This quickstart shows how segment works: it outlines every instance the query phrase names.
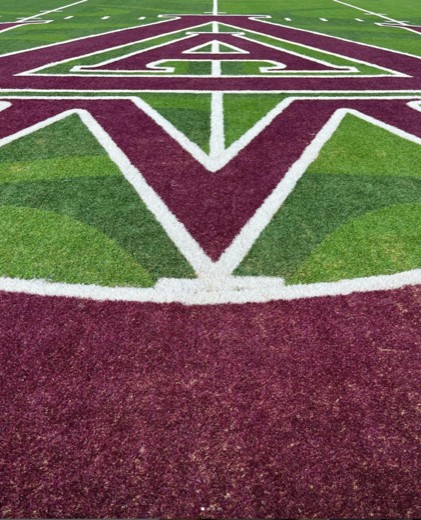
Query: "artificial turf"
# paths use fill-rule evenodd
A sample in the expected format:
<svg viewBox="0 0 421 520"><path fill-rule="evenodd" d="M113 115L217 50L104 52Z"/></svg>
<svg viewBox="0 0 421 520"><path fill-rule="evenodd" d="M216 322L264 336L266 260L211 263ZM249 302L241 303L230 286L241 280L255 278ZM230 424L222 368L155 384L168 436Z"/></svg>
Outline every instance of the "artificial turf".
<svg viewBox="0 0 421 520"><path fill-rule="evenodd" d="M0 275L23 278L47 278L51 281L118 286L122 285L153 286L159 277L190 277L194 275L188 264L134 190L76 114L10 143L0 148L0 204L4 212L2 247L10 252L0 264ZM28 216L28 225L13 224L15 212L19 217L18 222L24 221L24 214ZM39 230L37 236L28 241L28 233L32 227ZM98 269L92 269L98 263Z"/></svg>
<svg viewBox="0 0 421 520"><path fill-rule="evenodd" d="M0 440L0 517L8 518L416 518L421 516L419 475L420 401L420 288L415 286L379 291L263 302L270 284L289 295L312 289L282 286L325 282L393 274L421 267L421 146L351 115L346 116L233 273L250 279L198 279L193 269L149 208L78 115L73 115L0 147L0 276L62 283L65 295L69 284L103 285L103 294L128 294L117 287L154 288L130 293L159 296L151 302L107 301L0 291ZM348 106L341 91L312 91L315 78L302 78L302 93L280 88L272 93L237 93L220 77L201 92L194 90L207 79L183 79L184 91L173 93L163 77L161 93L142 88L145 78L122 78L133 89L119 90L120 78L111 78L116 90L103 89L104 76L93 79L87 92L70 88L73 65L93 65L151 45L139 42L56 64L57 48L46 49L49 77L30 77L39 86L55 84L65 74L60 92L52 88L2 92L12 106L0 112L2 136L12 135L12 129L60 109L60 95L64 106L86 109L139 171L172 214L174 227L183 224L199 247L207 231L219 247L242 217L268 184L274 187L315 137L332 113L328 101L295 101L226 166L215 172L206 170L133 102L114 98L139 97L206 153L232 146L287 97L336 97L333 109ZM211 0L91 0L40 17L54 21L0 32L0 55L113 30L160 22L163 12L203 14L213 8ZM220 12L271 15L270 21L421 56L421 34L375 24L386 20L332 0L219 0ZM411 121L404 128L419 136L415 111L405 106L418 92L364 92L365 78L347 78L360 87L349 97L408 97L389 108L389 101L361 102L361 109L401 129L398 109ZM421 25L421 10L416 0L348 0L352 5ZM60 0L12 0L1 0L0 23L64 5ZM192 305L181 303L203 290L204 296L245 297L239 304ZM355 65L354 61L285 42L284 48L341 65ZM210 63L167 61L180 74L210 74ZM260 74L262 63L222 64L221 74ZM223 118L212 125L212 92L222 86ZM361 73L376 76L385 72L377 66L356 64ZM263 43L274 43L274 39L247 34ZM383 78L398 89L401 78ZM165 43L174 37L165 35L152 43ZM215 125L221 133L211 142ZM14 281L0 280L13 290Z"/></svg>
<svg viewBox="0 0 421 520"><path fill-rule="evenodd" d="M390 234L397 233L393 219L388 219L384 227L374 226L366 256L372 259L362 262L361 255L344 256L359 244L367 245L365 224L370 218L369 213L378 211L390 206L421 203L421 147L413 143L351 115L347 115L330 140L304 174L291 194L258 239L249 253L235 273L239 275L278 276L285 278L288 283L310 283L318 281L335 281L339 279L392 273L408 269L404 254L396 256L393 248L388 249L387 225L391 225ZM416 238L405 246L411 250L411 268L421 267ZM347 267L339 270L337 264L337 256L342 254ZM313 271L307 266L317 256L317 270ZM326 255L326 248L332 248L332 255ZM376 251L381 251L378 258L375 262ZM399 212L391 212L398 219Z"/></svg>

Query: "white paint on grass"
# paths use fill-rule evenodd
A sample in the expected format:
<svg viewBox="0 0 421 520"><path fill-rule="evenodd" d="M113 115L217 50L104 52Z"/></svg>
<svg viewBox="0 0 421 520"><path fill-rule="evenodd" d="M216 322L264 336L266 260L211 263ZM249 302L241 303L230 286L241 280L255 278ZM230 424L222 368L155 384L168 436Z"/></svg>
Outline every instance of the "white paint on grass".
<svg viewBox="0 0 421 520"><path fill-rule="evenodd" d="M211 161L217 163L223 159L225 155L225 138L224 119L223 96L223 92L215 92L212 94L211 105L211 122L210 145L210 152L209 157Z"/></svg>
<svg viewBox="0 0 421 520"><path fill-rule="evenodd" d="M338 109L306 149L298 160L290 169L274 190L243 228L231 244L221 256L217 264L222 275L228 276L238 267L262 232L270 222L295 187L298 181L309 167L317 158L322 148L330 139L346 115L350 114L378 127L385 129L391 133L421 146L421 139L404 131L352 109ZM410 107L421 111L418 102L409 103ZM287 101L292 102L292 97ZM296 98L294 102L300 102Z"/></svg>
<svg viewBox="0 0 421 520"><path fill-rule="evenodd" d="M372 11L370 11L364 8L358 7L354 5L345 2L341 0L332 0L335 2L346 6L355 9L359 10L363 12L367 15L371 15L376 16L394 23L400 25L404 23L401 21L396 20L382 13L376 13ZM361 20L356 20L359 21L363 21Z"/></svg>
<svg viewBox="0 0 421 520"><path fill-rule="evenodd" d="M199 45L187 50L183 51L182 54L198 54L202 53L207 54L249 54L249 52L242 49L236 46L221 42L217 40L213 40L208 42L204 44ZM211 50L205 50L211 45ZM221 50L222 47L225 50Z"/></svg>
<svg viewBox="0 0 421 520"><path fill-rule="evenodd" d="M242 261L260 234L286 199L308 167L317 157L324 144L329 140L345 116L351 114L407 140L421 145L420 138L352 109L338 109L317 135L262 206L244 227L228 249L223 254L218 262L212 262L182 224L176 218L128 159L91 115L86 110L74 109L48 119L16 134L0 140L0 147L73 114L78 114L125 176L170 237L195 270L199 280L161 279L153 289L119 288L53 283L41 280L25 280L0 278L0 289L47 295L75 296L104 300L122 300L168 302L176 301L188 304L207 304L261 302L277 299L292 299L390 289L421 283L421 270L417 269L392 275L385 275L326 283L286 286L281 278L241 277L232 276L232 272ZM212 131L223 136L223 93L216 93L212 100ZM257 125L261 130L273 120L274 114L278 114L293 102L299 102L300 98L290 98L283 101ZM215 135L212 147L215 151L223 149L223 143L216 140ZM411 108L421 111L421 100L408 103ZM148 106L138 98L131 98L141 109ZM8 108L10 102L0 102L0 110ZM251 133L257 135L259 128L252 128ZM149 106L148 112L153 117L153 111Z"/></svg>
<svg viewBox="0 0 421 520"><path fill-rule="evenodd" d="M298 73L300 77L316 77L328 74L331 78L346 77L346 73L357 74L358 68L350 66L339 66L320 59L264 42L258 41L244 35L241 29L232 25L227 26L237 30L236 38L267 47L312 61L334 69L316 72L312 71L282 71L282 64L273 61L273 66L260 68L261 75L247 75L248 78L257 77L271 76L275 73L281 74L285 77L295 77ZM74 66L71 70L72 74L53 74L57 77L64 77L69 76L78 77L82 76L87 77L107 76L107 74L114 77L129 77L141 73L143 77L149 77L164 73L173 74L175 68L163 65L167 60L160 60L150 63L147 67L151 74L145 74L145 70L134 71L119 71L102 69L105 65L121 60L123 56L119 56L91 66ZM406 74L357 59L326 51L306 45L293 42L295 46L348 60L377 68L395 76L410 77ZM41 73L44 69L63 64L72 60L73 58L55 62L17 74L21 76L33 75L48 76L53 75L48 73ZM134 51L124 56L125 59L129 57L158 48L170 45L174 42L169 41L138 51ZM127 43L116 47L110 48L79 56L79 60L85 58L125 47ZM202 78L217 76L221 76L221 66L216 62L212 67L210 76L201 75ZM178 38L177 41L198 36L196 32L187 31L186 36ZM271 37L282 44L291 43L286 39ZM266 36L258 31L247 30L251 35ZM150 41L157 37L151 37L131 44ZM197 77L194 75L174 75L171 77ZM359 74L358 78L372 77L372 75ZM179 30L167 33L168 35L180 32ZM101 71L95 73L95 69L102 67ZM197 27L199 28L209 25L205 23ZM376 74L377 78L384 76L381 74ZM243 77L235 74L235 78ZM227 74L223 77L232 77ZM258 62L260 60L247 60Z"/></svg>
<svg viewBox="0 0 421 520"><path fill-rule="evenodd" d="M152 288L105 287L94 285L55 283L48 282L44 280L28 280L0 277L0 290L44 296L56 296L82 298L100 301L125 301L167 303L177 302L188 305L203 305L261 303L277 300L290 300L319 297L347 295L357 293L398 289L411 285L421 285L421 269L415 269L407 272L390 275L383 275L335 282L285 286L282 280L278 278L267 278L231 277L214 284L210 281L196 280L182 280L162 279Z"/></svg>
<svg viewBox="0 0 421 520"><path fill-rule="evenodd" d="M104 16L100 19L105 20L106 20L110 18L110 16Z"/></svg>
<svg viewBox="0 0 421 520"><path fill-rule="evenodd" d="M53 10L45 11L42 14L43 17L44 15L56 12L60 12L61 10L69 8L79 4L87 2L89 0L78 0L78 1L71 4L66 5ZM32 16L21 19L21 21L28 21L36 18L40 16L42 15L37 14Z"/></svg>

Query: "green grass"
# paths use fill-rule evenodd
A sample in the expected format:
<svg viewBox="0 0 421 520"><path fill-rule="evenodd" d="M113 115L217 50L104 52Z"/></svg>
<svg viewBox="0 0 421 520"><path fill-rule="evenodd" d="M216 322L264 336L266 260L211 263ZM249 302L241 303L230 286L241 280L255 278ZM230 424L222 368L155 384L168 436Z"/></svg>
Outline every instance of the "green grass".
<svg viewBox="0 0 421 520"><path fill-rule="evenodd" d="M209 94L142 94L141 99L145 101L191 140L203 149L207 154L209 151L211 98Z"/></svg>
<svg viewBox="0 0 421 520"><path fill-rule="evenodd" d="M103 149L77 116L74 115L0 148L0 207L6 216L0 244L20 253L7 256L1 272L23 278L48 277L55 281L115 285L151 286L161 277L194 277L189 265L117 167L108 157ZM36 240L28 239L30 226L37 226ZM8 223L16 213L22 223L13 227ZM28 215L28 226L23 224L24 215ZM92 269L95 264L104 268ZM84 249L88 242L92 247ZM23 238L18 240L19 232Z"/></svg>
<svg viewBox="0 0 421 520"><path fill-rule="evenodd" d="M326 238L305 260L289 281L291 283L312 283L386 274L390 274L421 267L421 203L417 204L401 204L389 206L376 211L367 213L341 226ZM329 273L327 281L325 275Z"/></svg>
<svg viewBox="0 0 421 520"><path fill-rule="evenodd" d="M155 22L159 14L168 13L203 13L211 9L211 0L142 0L127 0L123 3L117 0L88 0L90 1L69 8L60 13L53 13L41 18L54 20L47 26L39 26L25 27L0 34L0 48L2 53L10 52L121 28ZM381 18L366 15L360 11L328 0L285 0L281 2L277 0L220 0L219 9L230 14L268 14L272 16L272 21L358 41L421 55L418 35L402 30L377 26L374 22L383 22ZM403 0L399 2L392 0L355 0L351 4L401 19L407 20L414 24L421 24L421 11L416 0ZM46 10L66 5L66 1L44 0L35 4L32 0L2 0L0 8L1 21L16 21L16 17L34 15L42 9ZM101 20L101 16L110 16L109 20ZM355 18L364 19L363 23L356 22ZM146 20L138 21L139 16L145 16ZM328 22L320 22L321 17L327 18ZM69 20L63 19L70 15L75 17ZM286 22L285 17L291 18L293 22Z"/></svg>
<svg viewBox="0 0 421 520"><path fill-rule="evenodd" d="M348 114L318 158L308 169L284 204L261 235L235 274L258 276L281 276L289 283L309 283L313 281L333 281L338 279L338 271L334 258L326 254L327 250L337 251L354 248L363 238L353 221L389 207L410 204L421 204L421 147ZM398 256L391 269L391 260L384 261L384 254L377 262L373 262L373 274L390 274L407 268L407 262L399 263L402 256ZM368 276L366 264L356 261L351 269L352 276ZM383 235L374 233L370 238L374 251L383 249ZM308 266L318 254L320 247L323 254L317 257L317 278ZM417 267L421 266L421 258L416 247L411 254L412 262L417 258ZM413 240L408 247L415 248ZM396 218L399 213L393 212Z"/></svg>
<svg viewBox="0 0 421 520"><path fill-rule="evenodd" d="M2 206L0 211L0 275L28 279L45 279L52 282L61 282L106 285L111 286L133 286L148 287L154 285L154 281L137 262L113 241L95 229L67 217L39 209Z"/></svg>

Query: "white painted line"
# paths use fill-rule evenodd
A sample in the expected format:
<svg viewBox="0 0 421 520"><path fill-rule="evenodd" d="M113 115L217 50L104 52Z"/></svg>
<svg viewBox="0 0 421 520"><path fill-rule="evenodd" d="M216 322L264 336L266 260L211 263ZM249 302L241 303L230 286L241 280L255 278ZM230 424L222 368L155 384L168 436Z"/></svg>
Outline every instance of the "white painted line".
<svg viewBox="0 0 421 520"><path fill-rule="evenodd" d="M213 9L212 14L214 15L218 15L218 0L213 0Z"/></svg>
<svg viewBox="0 0 421 520"><path fill-rule="evenodd" d="M290 22L291 20L292 22L291 18L285 18L285 20Z"/></svg>
<svg viewBox="0 0 421 520"><path fill-rule="evenodd" d="M354 19L359 22L364 22L364 20L357 18Z"/></svg>
<svg viewBox="0 0 421 520"><path fill-rule="evenodd" d="M127 301L165 303L178 302L187 305L211 305L235 303L239 304L250 303L262 303L275 300L292 300L306 298L347 295L354 293L394 290L407 286L421 284L421 269L415 269L410 271L389 275L384 275L333 282L285 286L282 279L257 277L252 280L248 277L230 277L215 283L210 280L182 280L162 279L152 288L107 287L92 285L57 283L53 283L42 280L28 280L0 277L0 290L4 291L22 293L44 296L57 296L82 298L100 301Z"/></svg>
<svg viewBox="0 0 421 520"><path fill-rule="evenodd" d="M329 21L328 20L324 18L320 18L321 21L325 22Z"/></svg>
<svg viewBox="0 0 421 520"><path fill-rule="evenodd" d="M74 16L68 16L64 18L66 20L74 18Z"/></svg>
<svg viewBox="0 0 421 520"><path fill-rule="evenodd" d="M238 267L260 235L290 194L311 163L315 161L324 145L328 142L346 115L350 114L416 144L421 145L421 138L415 136L354 109L338 109L324 126L306 149L298 160L294 163L275 189L242 229L228 248L224 251L216 265L221 276L229 276ZM292 102L299 103L298 98L289 98L281 102L276 109L278 113ZM408 103L411 108L421 111L419 102ZM266 120L266 127L273 118Z"/></svg>
<svg viewBox="0 0 421 520"><path fill-rule="evenodd" d="M109 16L105 16L100 19L104 20L108 19L111 17Z"/></svg>
<svg viewBox="0 0 421 520"><path fill-rule="evenodd" d="M211 161L219 162L224 159L225 151L224 117L223 98L223 92L215 92L212 94L211 109L211 123L210 146L210 154L209 154Z"/></svg>
<svg viewBox="0 0 421 520"><path fill-rule="evenodd" d="M363 8L358 7L348 3L344 2L341 0L333 0L334 2L342 4L347 6L361 11L368 15L370 15L377 16L386 20L388 20L397 24L402 25L402 23L381 13L376 13Z"/></svg>
<svg viewBox="0 0 421 520"><path fill-rule="evenodd" d="M78 1L52 10L46 11L43 12L42 15L43 16L47 14L55 12L59 12L63 9L64 9L83 3L89 1L87 0L78 0ZM38 17L38 16L42 16L40 14L39 14L24 18L20 21L26 21L31 20Z"/></svg>
<svg viewBox="0 0 421 520"><path fill-rule="evenodd" d="M143 17L139 17L138 20L143 20L147 17L141 16Z"/></svg>

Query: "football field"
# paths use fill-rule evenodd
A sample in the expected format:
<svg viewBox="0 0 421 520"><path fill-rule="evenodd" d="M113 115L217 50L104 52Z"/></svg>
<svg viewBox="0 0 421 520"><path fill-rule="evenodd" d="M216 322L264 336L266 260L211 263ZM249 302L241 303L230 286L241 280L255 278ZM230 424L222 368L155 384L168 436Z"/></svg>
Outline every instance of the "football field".
<svg viewBox="0 0 421 520"><path fill-rule="evenodd" d="M421 5L415 0L69 0L1 0L0 5L0 518L414 518L420 517L421 350Z"/></svg>

